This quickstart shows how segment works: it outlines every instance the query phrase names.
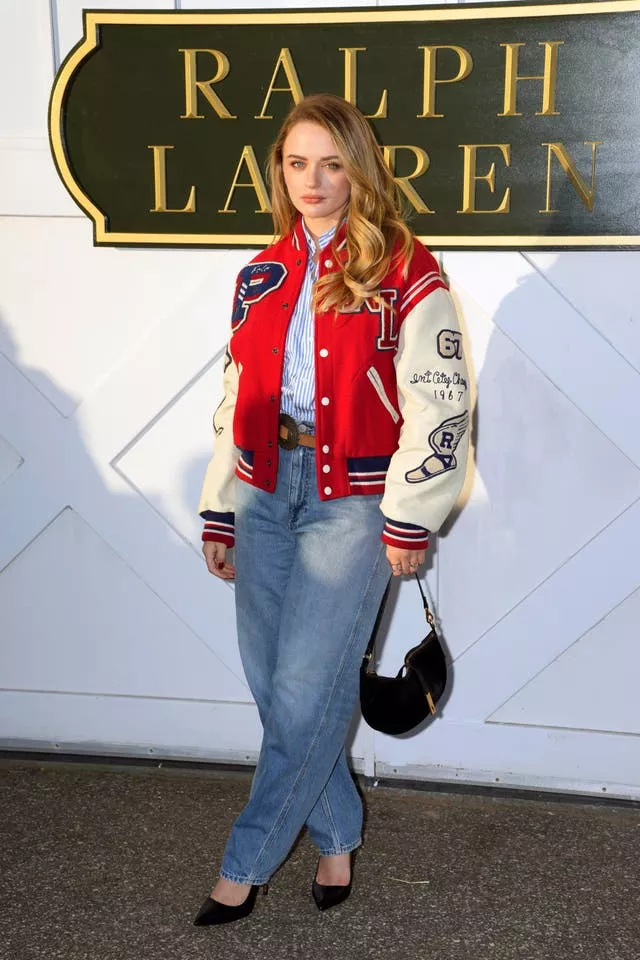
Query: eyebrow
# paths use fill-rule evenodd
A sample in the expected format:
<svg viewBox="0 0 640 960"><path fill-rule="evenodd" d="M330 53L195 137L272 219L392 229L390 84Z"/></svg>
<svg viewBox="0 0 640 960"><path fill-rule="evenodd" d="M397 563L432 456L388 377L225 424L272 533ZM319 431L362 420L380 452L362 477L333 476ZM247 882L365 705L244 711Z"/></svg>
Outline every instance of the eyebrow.
<svg viewBox="0 0 640 960"><path fill-rule="evenodd" d="M286 155L286 159L292 159L290 158L296 159L307 160L308 158L304 156L290 153ZM322 157L321 162L332 160L339 160L338 155L330 155L332 156Z"/></svg>

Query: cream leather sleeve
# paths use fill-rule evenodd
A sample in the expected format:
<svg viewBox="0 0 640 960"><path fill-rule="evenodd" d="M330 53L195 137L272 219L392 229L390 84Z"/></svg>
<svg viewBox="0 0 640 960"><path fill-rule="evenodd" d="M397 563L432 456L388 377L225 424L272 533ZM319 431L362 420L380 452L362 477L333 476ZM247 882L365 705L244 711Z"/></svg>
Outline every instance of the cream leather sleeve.
<svg viewBox="0 0 640 960"><path fill-rule="evenodd" d="M399 404L403 419L398 448L392 457L386 479L385 493L381 505L385 517L432 531L438 530L453 507L464 482L470 430L470 400L469 379L457 314L449 292L440 288L429 294L411 310L402 324L395 362Z"/></svg>
<svg viewBox="0 0 640 960"><path fill-rule="evenodd" d="M214 523L206 525L215 527L215 521L226 526L233 525L233 516L235 509L235 470L239 452L233 441L233 419L238 387L239 372L229 350L227 348L223 378L224 396L213 416L214 440L214 452L206 471L198 509L200 515Z"/></svg>

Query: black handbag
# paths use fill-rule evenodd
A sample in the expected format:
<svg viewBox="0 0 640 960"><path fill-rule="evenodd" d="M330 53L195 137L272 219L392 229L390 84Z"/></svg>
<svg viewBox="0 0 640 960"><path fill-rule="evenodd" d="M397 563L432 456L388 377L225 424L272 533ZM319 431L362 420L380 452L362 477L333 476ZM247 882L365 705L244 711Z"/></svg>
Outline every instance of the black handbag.
<svg viewBox="0 0 640 960"><path fill-rule="evenodd" d="M387 734L395 735L408 732L436 712L436 706L444 691L447 681L446 657L435 628L433 615L430 610L419 577L415 574L422 598L426 619L431 629L422 642L408 651L402 667L396 677L378 676L373 663L375 642L391 583L386 590L371 637L360 668L360 705L364 720L374 729Z"/></svg>

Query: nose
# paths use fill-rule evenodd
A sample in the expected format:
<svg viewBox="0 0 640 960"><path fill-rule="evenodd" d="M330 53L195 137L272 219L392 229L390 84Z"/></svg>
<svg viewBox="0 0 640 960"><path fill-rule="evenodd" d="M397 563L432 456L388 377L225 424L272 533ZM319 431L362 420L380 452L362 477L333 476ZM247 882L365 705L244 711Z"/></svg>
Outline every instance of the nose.
<svg viewBox="0 0 640 960"><path fill-rule="evenodd" d="M309 162L305 171L306 175L305 180L305 185L307 189L314 189L318 187L320 183L320 168L318 164Z"/></svg>

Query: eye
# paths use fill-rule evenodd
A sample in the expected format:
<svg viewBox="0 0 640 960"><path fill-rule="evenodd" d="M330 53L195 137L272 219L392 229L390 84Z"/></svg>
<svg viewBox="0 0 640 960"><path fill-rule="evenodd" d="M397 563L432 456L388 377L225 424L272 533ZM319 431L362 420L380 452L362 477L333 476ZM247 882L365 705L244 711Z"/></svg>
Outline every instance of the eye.
<svg viewBox="0 0 640 960"><path fill-rule="evenodd" d="M291 168L300 169L304 166L304 162L301 160L292 160L290 163Z"/></svg>
<svg viewBox="0 0 640 960"><path fill-rule="evenodd" d="M334 161L331 161L326 164L327 168L333 171L337 171L341 169L342 169L342 165L338 162Z"/></svg>

